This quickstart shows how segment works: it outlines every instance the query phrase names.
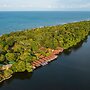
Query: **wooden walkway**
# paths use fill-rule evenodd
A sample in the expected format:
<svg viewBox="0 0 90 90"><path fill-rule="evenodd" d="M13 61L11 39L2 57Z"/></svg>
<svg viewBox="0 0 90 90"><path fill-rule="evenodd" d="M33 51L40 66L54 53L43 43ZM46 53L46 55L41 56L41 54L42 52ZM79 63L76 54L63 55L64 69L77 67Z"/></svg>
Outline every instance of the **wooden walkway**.
<svg viewBox="0 0 90 90"><path fill-rule="evenodd" d="M35 69L39 67L42 66L49 64L47 63L50 62L54 60L58 57L57 55L62 52L63 52L63 49L62 48L58 50L53 50L50 56L44 57L31 63L34 70Z"/></svg>

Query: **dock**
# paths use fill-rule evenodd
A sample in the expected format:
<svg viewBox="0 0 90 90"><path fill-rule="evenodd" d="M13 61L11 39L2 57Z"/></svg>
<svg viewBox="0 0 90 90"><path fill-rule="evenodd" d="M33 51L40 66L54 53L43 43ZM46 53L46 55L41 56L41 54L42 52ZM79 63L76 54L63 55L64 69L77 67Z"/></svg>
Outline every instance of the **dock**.
<svg viewBox="0 0 90 90"><path fill-rule="evenodd" d="M49 56L40 58L40 59L35 61L31 63L33 69L35 69L41 66L45 66L46 65L50 62L54 60L58 57L58 54L63 52L63 48L59 48L61 49L53 50L52 51L52 52Z"/></svg>

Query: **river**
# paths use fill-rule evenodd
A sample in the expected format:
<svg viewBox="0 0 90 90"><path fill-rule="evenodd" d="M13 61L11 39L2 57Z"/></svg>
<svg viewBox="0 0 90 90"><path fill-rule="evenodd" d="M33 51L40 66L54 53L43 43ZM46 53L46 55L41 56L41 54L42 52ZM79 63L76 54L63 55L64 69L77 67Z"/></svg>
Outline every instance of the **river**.
<svg viewBox="0 0 90 90"><path fill-rule="evenodd" d="M26 72L22 73L18 73L14 74L12 78L1 83L0 84L0 90L90 90L90 35L89 37L79 44L71 49L68 50L64 52L54 61L47 65L43 67L39 68L32 73L28 73ZM4 33L8 33L12 31L22 30L28 28L33 28L43 26L56 25L71 22L83 20L90 20L90 12L0 12L0 35Z"/></svg>
<svg viewBox="0 0 90 90"><path fill-rule="evenodd" d="M32 73L26 73L28 72L21 73L17 73L13 75L13 77L8 80L5 81L0 84L0 90L90 90L90 36L87 37L89 38L87 38L76 46L70 49L65 51L60 55L59 56L56 60L43 67L41 67L37 69Z"/></svg>

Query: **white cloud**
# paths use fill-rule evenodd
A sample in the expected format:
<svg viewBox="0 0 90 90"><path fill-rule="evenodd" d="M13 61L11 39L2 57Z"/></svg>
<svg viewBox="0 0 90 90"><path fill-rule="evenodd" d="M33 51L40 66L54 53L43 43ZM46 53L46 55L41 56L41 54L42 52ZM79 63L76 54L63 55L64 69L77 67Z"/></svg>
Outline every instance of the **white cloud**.
<svg viewBox="0 0 90 90"><path fill-rule="evenodd" d="M11 5L5 4L1 4L0 7L4 8L11 7Z"/></svg>
<svg viewBox="0 0 90 90"><path fill-rule="evenodd" d="M6 9L10 10L14 10L12 9L17 10L72 10L76 9L77 10L90 9L90 2L86 2L89 0L66 0L68 1L62 0L24 0L26 1L22 0L14 0L16 1L10 0L3 0L1 1L0 2L0 10L8 10Z"/></svg>
<svg viewBox="0 0 90 90"><path fill-rule="evenodd" d="M56 0L46 0L44 1L44 0L39 0L37 1L37 0L32 0L32 1L31 0L26 0L25 2L24 0L15 0L15 1L13 1L11 0L9 1L9 0L4 0L4 1L2 0L2 3L0 2L1 5L0 5L0 7L5 9L5 8L12 8L13 9L14 8L15 9L16 8L16 9L19 8L19 9L26 8L27 9L27 8L41 9L42 8L42 9L45 9L46 8L46 9L56 8L56 6L54 5ZM4 4L6 2L6 4ZM8 2L7 1L8 1ZM11 1L11 2L10 2Z"/></svg>
<svg viewBox="0 0 90 90"><path fill-rule="evenodd" d="M63 9L68 8L72 9L75 8L80 9L83 8L81 9L86 8L90 8L90 3L80 4L75 4L77 3L71 4L65 4L61 3L57 5L57 7L62 9L63 7Z"/></svg>
<svg viewBox="0 0 90 90"><path fill-rule="evenodd" d="M14 7L18 8L18 7L22 8L33 7L32 5L28 4L20 4L22 5L15 4L13 5L4 4L0 5L0 7L5 8L12 8L10 7L14 8L12 7L16 8Z"/></svg>
<svg viewBox="0 0 90 90"><path fill-rule="evenodd" d="M85 3L87 4L82 4L77 7L84 8L90 8L90 3Z"/></svg>
<svg viewBox="0 0 90 90"><path fill-rule="evenodd" d="M33 6L29 4L23 4L18 7L25 8L30 8L28 7L32 8Z"/></svg>

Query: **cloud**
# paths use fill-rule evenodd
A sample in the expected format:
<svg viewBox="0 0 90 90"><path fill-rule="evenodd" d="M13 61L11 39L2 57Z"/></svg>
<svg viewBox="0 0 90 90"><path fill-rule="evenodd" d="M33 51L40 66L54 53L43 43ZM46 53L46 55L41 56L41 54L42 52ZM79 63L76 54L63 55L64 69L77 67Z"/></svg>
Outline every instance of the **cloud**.
<svg viewBox="0 0 90 90"><path fill-rule="evenodd" d="M16 7L27 8L32 8L33 6L29 4L23 4L19 6Z"/></svg>
<svg viewBox="0 0 90 90"><path fill-rule="evenodd" d="M90 8L90 3L85 3L87 4L82 4L77 7L81 8Z"/></svg>
<svg viewBox="0 0 90 90"><path fill-rule="evenodd" d="M13 5L3 4L1 5L0 6L2 8L14 8L12 7L17 8L19 7L20 8L25 8L32 7L32 5L28 4L20 4L22 5L15 4Z"/></svg>
<svg viewBox="0 0 90 90"><path fill-rule="evenodd" d="M74 3L70 4L64 3L61 3L57 4L58 9L75 9L73 8L79 9L83 9L84 8L85 9L89 8L90 10L90 3L83 3L85 4L79 3Z"/></svg>
<svg viewBox="0 0 90 90"><path fill-rule="evenodd" d="M3 0L1 1L0 2L0 10L8 10L6 9L11 10L85 10L83 9L87 10L88 9L89 11L90 7L90 1L88 0L66 0L68 1L62 0L37 0L39 1L35 0L14 0L16 1L8 0Z"/></svg>
<svg viewBox="0 0 90 90"><path fill-rule="evenodd" d="M1 4L0 7L4 8L11 7L11 5L5 4Z"/></svg>

